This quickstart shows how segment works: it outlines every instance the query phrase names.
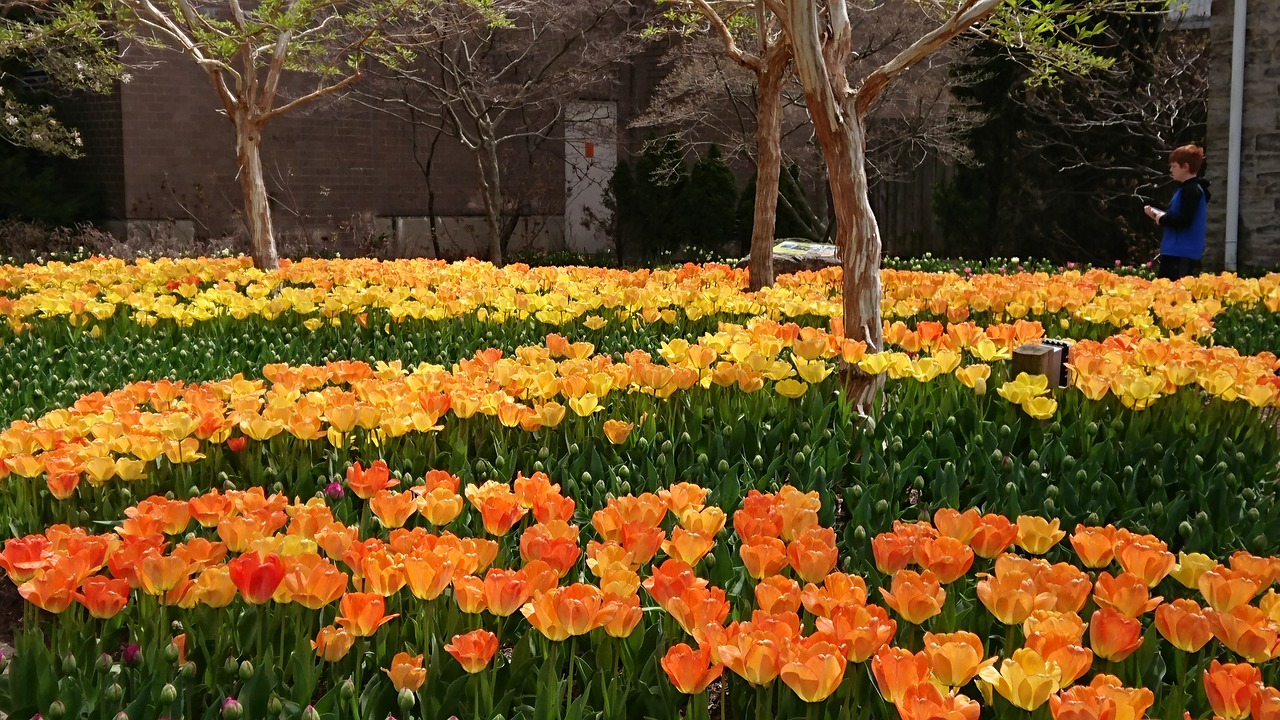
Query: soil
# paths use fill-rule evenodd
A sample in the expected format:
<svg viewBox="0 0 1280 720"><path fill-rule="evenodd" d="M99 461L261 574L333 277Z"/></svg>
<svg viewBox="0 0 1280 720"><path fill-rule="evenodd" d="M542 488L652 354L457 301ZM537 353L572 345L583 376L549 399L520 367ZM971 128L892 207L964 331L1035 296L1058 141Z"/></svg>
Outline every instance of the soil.
<svg viewBox="0 0 1280 720"><path fill-rule="evenodd" d="M22 597L18 594L17 587L7 578L2 578L0 582L0 644L12 646L16 631L21 622L23 614Z"/></svg>

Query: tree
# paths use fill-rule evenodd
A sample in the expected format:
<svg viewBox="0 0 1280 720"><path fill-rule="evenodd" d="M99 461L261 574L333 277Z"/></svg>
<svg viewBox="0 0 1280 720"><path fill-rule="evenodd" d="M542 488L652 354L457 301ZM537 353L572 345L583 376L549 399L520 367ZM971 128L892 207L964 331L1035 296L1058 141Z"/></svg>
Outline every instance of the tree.
<svg viewBox="0 0 1280 720"><path fill-rule="evenodd" d="M534 148L553 139L553 130L561 124L563 104L590 89L607 85L612 65L628 57L638 43L628 31L627 6L607 0L487 0L483 2L445 2L431 9L424 34L408 33L401 37L402 47L419 61L381 73L381 83L361 92L364 104L413 124L421 124L459 140L474 156L484 204L490 262L501 265L506 257L508 242L515 228L514 221L525 203L513 202L504 189L502 152L505 147L522 141Z"/></svg>
<svg viewBox="0 0 1280 720"><path fill-rule="evenodd" d="M263 129L271 120L344 90L361 77L367 63L374 61L394 65L405 60L396 45L396 31L403 24L419 20L431 0L348 0L339 4L322 0L263 0L247 5L238 0L175 0L159 3L148 0L103 0L97 22L101 30L117 29L145 47L175 49L202 68L234 129L238 170L254 265L267 270L279 265L261 157ZM80 0L70 0L50 6L58 17L73 17Z"/></svg>
<svg viewBox="0 0 1280 720"><path fill-rule="evenodd" d="M915 0L938 14L939 22L892 58L853 83L848 73L855 32L849 10L865 15L872 7L838 0L765 0L780 21L793 50L796 69L825 158L836 219L835 243L843 268L843 327L846 338L863 341L871 352L882 348L880 265L881 241L877 222L869 201L866 162L866 120L885 89L956 37L983 22L980 31L1005 45L1025 47L1037 64L1039 79L1051 76L1055 69L1082 72L1109 64L1081 43L1103 31L1096 13L1109 8L1128 8L1132 2L1068 2L1064 0L1035 0L1026 3L1001 0ZM880 377L863 372L857 365L846 365L842 372L848 401L861 413L871 413L878 393Z"/></svg>
<svg viewBox="0 0 1280 720"><path fill-rule="evenodd" d="M955 95L987 118L968 135L975 162L959 168L937 196L935 206L950 245L970 255L1038 255L1061 261L1109 262L1115 259L1146 260L1154 250L1154 228L1141 210L1144 203L1168 200L1153 191L1167 175L1166 152L1180 144L1203 141L1207 114L1208 31L1167 30L1165 17L1152 13L1111 20L1100 53L1116 59L1114 67L1085 76L1068 76L1052 86L1030 86L1024 81L1030 71L1009 52L991 43L982 43L955 76Z"/></svg>
<svg viewBox="0 0 1280 720"><path fill-rule="evenodd" d="M80 154L82 142L78 132L58 121L48 99L50 88L31 87L24 76L32 75L59 89L106 93L120 76L121 68L110 39L102 32L95 2L72 0L57 6L35 0L5 3L0 9L0 140L44 152L75 157Z"/></svg>

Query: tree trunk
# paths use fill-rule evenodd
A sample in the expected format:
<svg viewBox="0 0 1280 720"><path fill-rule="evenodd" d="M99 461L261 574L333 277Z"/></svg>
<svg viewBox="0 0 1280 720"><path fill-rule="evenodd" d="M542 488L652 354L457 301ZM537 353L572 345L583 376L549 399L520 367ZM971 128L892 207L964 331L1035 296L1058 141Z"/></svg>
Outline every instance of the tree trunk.
<svg viewBox="0 0 1280 720"><path fill-rule="evenodd" d="M487 225L490 262L497 266L502 266L504 262L504 253L502 237L501 216L502 201L499 168L496 144L495 140L481 127L481 137L476 152Z"/></svg>
<svg viewBox="0 0 1280 720"><path fill-rule="evenodd" d="M773 250L775 235L781 161L782 89L791 52L786 45L778 44L766 56L758 77L757 122L755 137L757 156L757 171L749 268L749 290L757 291L774 283Z"/></svg>
<svg viewBox="0 0 1280 720"><path fill-rule="evenodd" d="M269 203L260 156L261 136L261 126L252 118L236 118L235 125L238 169L244 204L244 214L251 245L251 253L255 267L265 270L273 270L279 267L277 250L273 232Z"/></svg>

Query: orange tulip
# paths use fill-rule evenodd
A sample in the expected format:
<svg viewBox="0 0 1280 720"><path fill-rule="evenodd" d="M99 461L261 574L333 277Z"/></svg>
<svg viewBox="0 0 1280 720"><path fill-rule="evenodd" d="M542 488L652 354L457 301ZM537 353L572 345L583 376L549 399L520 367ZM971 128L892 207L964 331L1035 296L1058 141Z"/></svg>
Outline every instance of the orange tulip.
<svg viewBox="0 0 1280 720"><path fill-rule="evenodd" d="M1250 716L1253 696L1257 688L1263 682L1260 668L1245 663L1235 664L1223 664L1215 659L1210 664L1203 677L1205 693L1214 712L1227 720L1239 720Z"/></svg>
<svg viewBox="0 0 1280 720"><path fill-rule="evenodd" d="M209 528L216 527L222 519L231 515L234 511L234 502L232 498L215 490L213 490L203 495L192 498L187 502L191 514L202 527Z"/></svg>
<svg viewBox="0 0 1280 720"><path fill-rule="evenodd" d="M671 599L666 608L668 612L681 626L686 632L701 642L704 628L709 624L723 625L731 608L723 589L714 586L708 587L695 587L688 587L678 596Z"/></svg>
<svg viewBox="0 0 1280 720"><path fill-rule="evenodd" d="M379 490L369 501L369 507L384 527L391 529L402 527L405 523L417 510L418 504L414 495L409 492L398 493L387 490Z"/></svg>
<svg viewBox="0 0 1280 720"><path fill-rule="evenodd" d="M556 520L545 524L540 523L528 528L522 535L520 542L520 555L525 561L544 560L562 576L572 568L581 555L581 551L578 538L578 528L563 521Z"/></svg>
<svg viewBox="0 0 1280 720"><path fill-rule="evenodd" d="M1002 553L1016 541L1019 528L1004 516L993 514L983 515L974 536L969 541L970 546L978 556L988 559L994 558Z"/></svg>
<svg viewBox="0 0 1280 720"><path fill-rule="evenodd" d="M1200 575L1197 585L1203 597L1210 607L1219 612L1227 612L1241 605L1249 603L1260 589L1260 583L1254 575L1248 573L1219 566Z"/></svg>
<svg viewBox="0 0 1280 720"><path fill-rule="evenodd" d="M887 604L906 620L914 624L919 624L941 612L946 599L946 592L938 581L935 574L927 570L922 574L909 570L900 570L893 577L890 590L880 589Z"/></svg>
<svg viewBox="0 0 1280 720"><path fill-rule="evenodd" d="M1094 613L1091 617L1089 628L1090 646L1099 657L1114 662L1121 662L1130 655L1143 643L1142 624L1139 620L1128 617L1111 608L1104 607Z"/></svg>
<svg viewBox="0 0 1280 720"><path fill-rule="evenodd" d="M346 629L334 626L325 626L319 631L315 640L311 642L311 646L316 653L318 657L328 662L336 662L345 657L354 644L355 636Z"/></svg>
<svg viewBox="0 0 1280 720"><path fill-rule="evenodd" d="M79 592L75 592L75 599L85 606L93 617L101 619L109 619L119 613L128 602L131 589L127 579L114 579L99 575L95 575L86 579L82 584Z"/></svg>
<svg viewBox="0 0 1280 720"><path fill-rule="evenodd" d="M446 556L430 552L423 552L405 558L402 563L404 575L411 592L416 598L429 601L439 597L452 581L454 565Z"/></svg>
<svg viewBox="0 0 1280 720"><path fill-rule="evenodd" d="M4 551L0 553L0 566L15 584L21 584L41 573L51 563L54 553L47 538L42 535L30 535L23 538L11 538L5 542Z"/></svg>
<svg viewBox="0 0 1280 720"><path fill-rule="evenodd" d="M996 662L996 658L983 659L985 654L980 638L976 634L963 631L949 634L924 633L924 650L934 678L944 686L955 688L965 685L975 677L981 668L992 665Z"/></svg>
<svg viewBox="0 0 1280 720"><path fill-rule="evenodd" d="M1041 555L1045 553L1064 538L1066 534L1060 527L1060 521L1056 518L1050 521L1038 516L1024 516L1017 517L1017 524L1018 532L1016 541L1019 547L1034 555Z"/></svg>
<svg viewBox="0 0 1280 720"><path fill-rule="evenodd" d="M430 523L437 527L442 527L452 522L460 515L464 505L464 500L456 491L447 487L435 487L424 492L416 498L417 511Z"/></svg>
<svg viewBox="0 0 1280 720"><path fill-rule="evenodd" d="M760 580L768 576L777 574L788 566L788 562L785 543L777 538L763 536L742 544L739 549L739 553L747 572L753 579Z"/></svg>
<svg viewBox="0 0 1280 720"><path fill-rule="evenodd" d="M970 508L962 513L954 509L948 508L941 508L935 512L933 519L934 524L937 528L940 536L953 538L967 544L977 533L983 521L981 515L976 509Z"/></svg>
<svg viewBox="0 0 1280 720"><path fill-rule="evenodd" d="M798 612L801 605L800 585L794 580L779 575L775 575L765 579L756 585L754 593L758 607L765 612L771 614L783 612Z"/></svg>
<svg viewBox="0 0 1280 720"><path fill-rule="evenodd" d="M1065 690L1049 699L1053 720L1115 720L1117 716L1116 702L1099 690L1088 686L1076 686Z"/></svg>
<svg viewBox="0 0 1280 720"><path fill-rule="evenodd" d="M711 662L710 648L703 647L695 650L688 645L681 643L670 648L660 662L662 667L673 686L681 693L695 695L704 692L709 684L721 676L725 665Z"/></svg>
<svg viewBox="0 0 1280 720"><path fill-rule="evenodd" d="M952 537L944 536L937 538L921 538L914 546L914 560L924 568L935 573L942 584L948 584L964 576L972 566L974 559L974 552L960 540Z"/></svg>
<svg viewBox="0 0 1280 720"><path fill-rule="evenodd" d="M407 581L403 568L401 557L387 548L380 546L367 553L356 566L358 575L364 579L363 590L390 597L403 588Z"/></svg>
<svg viewBox="0 0 1280 720"><path fill-rule="evenodd" d="M685 511L689 509L701 510L709 493L709 489L687 482L680 482L663 489L658 490L658 495L672 514L678 517Z"/></svg>
<svg viewBox="0 0 1280 720"><path fill-rule="evenodd" d="M406 651L395 654L390 668L384 670L390 678L397 692L408 690L415 693L425 681L427 671L423 665L424 659L422 655L410 656Z"/></svg>
<svg viewBox="0 0 1280 720"><path fill-rule="evenodd" d="M819 582L835 568L838 553L835 541L834 531L829 528L814 527L805 531L789 544L787 549L788 559L792 567L801 578L807 582Z"/></svg>
<svg viewBox="0 0 1280 720"><path fill-rule="evenodd" d="M478 614L486 611L487 605L484 581L480 578L472 575L466 575L453 578L452 584L454 596L459 608L463 613L472 614Z"/></svg>
<svg viewBox="0 0 1280 720"><path fill-rule="evenodd" d="M577 505L573 499L550 493L535 497L533 511L536 521L540 523L549 523L553 521L561 521L568 522L572 520Z"/></svg>
<svg viewBox="0 0 1280 720"><path fill-rule="evenodd" d="M390 478L389 468L383 460L376 460L366 471L358 461L347 469L347 484L357 496L364 500L369 500L378 492L398 485L399 481Z"/></svg>
<svg viewBox="0 0 1280 720"><path fill-rule="evenodd" d="M923 652L913 653L904 649L886 645L880 649L872 659L871 668L881 695L888 703L896 703L908 693L911 688L918 684L928 682L930 673L930 667L927 655Z"/></svg>
<svg viewBox="0 0 1280 720"><path fill-rule="evenodd" d="M1079 523L1070 539L1072 545L1085 567L1092 568L1102 568L1108 566L1114 558L1114 549L1116 534L1116 528L1110 524L1104 527L1089 527Z"/></svg>
<svg viewBox="0 0 1280 720"><path fill-rule="evenodd" d="M981 708L978 703L962 695L945 693L937 686L929 682L921 682L909 687L894 705L903 720L978 720Z"/></svg>
<svg viewBox="0 0 1280 720"><path fill-rule="evenodd" d="M775 680L781 671L784 660L784 651L789 639L766 631L752 633L744 632L726 633L726 637L716 643L713 658L716 654L727 668L754 686L761 687L767 686Z"/></svg>
<svg viewBox="0 0 1280 720"><path fill-rule="evenodd" d="M1102 572L1097 579L1094 592L1094 598L1099 606L1112 608L1129 617L1136 618L1156 608L1163 601L1162 597L1150 598L1148 586L1138 576L1126 572L1114 577L1109 572Z"/></svg>
<svg viewBox="0 0 1280 720"><path fill-rule="evenodd" d="M485 603L491 613L500 617L508 617L520 609L527 601L530 596L530 591L524 572L518 570L512 571L493 568L488 571L483 582Z"/></svg>
<svg viewBox="0 0 1280 720"><path fill-rule="evenodd" d="M780 676L784 683L789 687L804 701L810 703L821 702L829 697L842 683L847 662L843 653L832 643L820 640L815 642L807 642L793 647L790 660L781 669Z"/></svg>
<svg viewBox="0 0 1280 720"><path fill-rule="evenodd" d="M650 527L643 523L627 522L622 526L619 541L623 548L632 555L632 562L638 566L649 562L666 543L665 531L660 527Z"/></svg>
<svg viewBox="0 0 1280 720"><path fill-rule="evenodd" d="M1117 709L1117 718L1144 718L1148 709L1154 704L1154 693L1146 688L1125 688L1119 678L1111 675L1099 674L1092 679L1090 687L1113 701Z"/></svg>
<svg viewBox="0 0 1280 720"><path fill-rule="evenodd" d="M661 549L670 557L694 566L715 546L715 536L696 532L687 531L681 527L677 527L672 530L670 539L662 543Z"/></svg>
<svg viewBox="0 0 1280 720"><path fill-rule="evenodd" d="M878 570L884 574L891 575L907 567L914 559L915 539L901 536L895 533L880 533L872 539L873 556Z"/></svg>
<svg viewBox="0 0 1280 720"><path fill-rule="evenodd" d="M619 445L625 443L635 426L634 423L629 423L613 419L604 421L603 429L606 436L612 444Z"/></svg>
<svg viewBox="0 0 1280 720"><path fill-rule="evenodd" d="M167 556L154 552L143 557L138 575L143 590L149 595L161 595L177 587L182 581L188 577L190 566L188 562L181 557Z"/></svg>
<svg viewBox="0 0 1280 720"><path fill-rule="evenodd" d="M630 636L639 623L643 616L638 594L633 593L620 597L610 595L606 592L606 602L602 614L608 618L603 627L609 636L617 638L625 638Z"/></svg>
<svg viewBox="0 0 1280 720"><path fill-rule="evenodd" d="M1155 614L1155 627L1166 640L1179 649L1185 652L1198 652L1214 635L1207 615L1194 601L1186 599L1177 599L1157 607Z"/></svg>
<svg viewBox="0 0 1280 720"><path fill-rule="evenodd" d="M723 529L726 521L726 515L719 507L687 508L677 515L680 526L687 530L705 535L715 536Z"/></svg>
<svg viewBox="0 0 1280 720"><path fill-rule="evenodd" d="M1168 551L1164 543L1157 540L1153 542L1141 536L1118 536L1116 544L1116 559L1124 570L1132 573L1143 579L1149 587L1154 587L1173 570L1176 563L1174 555Z"/></svg>
<svg viewBox="0 0 1280 720"><path fill-rule="evenodd" d="M317 610L335 601L345 593L348 583L348 575L326 560L309 567L294 565L283 578L284 585L290 594L293 601L312 610Z"/></svg>
<svg viewBox="0 0 1280 720"><path fill-rule="evenodd" d="M1094 655L1092 651L1079 645L1080 638L1072 634L1044 632L1033 632L1027 636L1025 646L1035 651L1048 662L1057 664L1060 671L1060 686L1065 687L1073 683L1085 674L1092 666Z"/></svg>
<svg viewBox="0 0 1280 720"><path fill-rule="evenodd" d="M1077 643L1082 642L1086 627L1086 624L1080 616L1073 612L1062 612L1041 609L1033 611L1029 617L1023 622L1024 635L1029 636L1035 633L1059 634L1071 637Z"/></svg>
<svg viewBox="0 0 1280 720"><path fill-rule="evenodd" d="M471 485L466 488L465 496L481 514L483 524L486 532L496 536L505 536L529 511L521 505L513 492L504 484L493 481L489 481L480 486Z"/></svg>
<svg viewBox="0 0 1280 720"><path fill-rule="evenodd" d="M671 599L678 596L687 588L693 586L706 587L708 583L705 579L697 577L688 563L673 559L669 559L654 569L650 577L642 581L642 586L654 599L660 607L666 608Z"/></svg>
<svg viewBox="0 0 1280 720"><path fill-rule="evenodd" d="M1036 604L1038 608L1055 610L1061 612L1080 612L1089 598L1092 582L1087 574L1075 567L1066 563L1057 563L1050 566L1043 566L1033 575L1037 590Z"/></svg>
<svg viewBox="0 0 1280 720"><path fill-rule="evenodd" d="M466 672L473 674L483 671L490 663L499 648L499 640L495 634L487 630L479 629L468 633L455 635L450 643L444 646L444 650L457 660Z"/></svg>
<svg viewBox="0 0 1280 720"><path fill-rule="evenodd" d="M233 601L237 593L237 588L231 579L229 570L224 564L204 569L196 578L191 589L180 605L184 607L193 607L198 603L214 608L220 608L225 607Z"/></svg>
<svg viewBox="0 0 1280 720"><path fill-rule="evenodd" d="M815 623L818 633L839 647L849 662L860 663L872 657L893 638L898 625L879 605L840 605L833 608L829 616L816 618Z"/></svg>
<svg viewBox="0 0 1280 720"><path fill-rule="evenodd" d="M1267 589L1280 575L1280 560L1273 557L1263 557L1255 556L1243 550L1233 553L1229 560L1231 569L1251 576L1259 583L1259 591Z"/></svg>
<svg viewBox="0 0 1280 720"><path fill-rule="evenodd" d="M1280 689L1265 687L1255 692L1251 702L1251 716L1253 720L1280 720Z"/></svg>
<svg viewBox="0 0 1280 720"><path fill-rule="evenodd" d="M1251 605L1241 605L1228 612L1206 612L1211 627L1215 636L1232 651L1254 663L1263 663L1280 656L1280 625L1261 609Z"/></svg>
<svg viewBox="0 0 1280 720"><path fill-rule="evenodd" d="M811 583L807 584L801 594L801 600L807 610L816 616L828 617L835 608L844 605L861 606L867 603L867 587L865 581L859 576L833 572L825 578L821 587Z"/></svg>
<svg viewBox="0 0 1280 720"><path fill-rule="evenodd" d="M380 627L398 616L399 614L385 615L385 598L374 593L346 593L340 601L340 615L336 618L337 623L357 637L369 637Z"/></svg>

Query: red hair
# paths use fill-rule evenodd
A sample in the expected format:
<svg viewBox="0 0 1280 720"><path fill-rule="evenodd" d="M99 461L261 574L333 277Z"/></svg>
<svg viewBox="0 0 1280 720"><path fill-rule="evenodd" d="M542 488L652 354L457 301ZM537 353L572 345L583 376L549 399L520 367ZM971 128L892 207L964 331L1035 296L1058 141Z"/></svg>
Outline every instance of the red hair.
<svg viewBox="0 0 1280 720"><path fill-rule="evenodd" d="M1179 147L1172 151L1169 157L1169 164L1175 164L1186 165L1193 174L1199 174L1204 160L1204 150L1196 144L1190 144Z"/></svg>

